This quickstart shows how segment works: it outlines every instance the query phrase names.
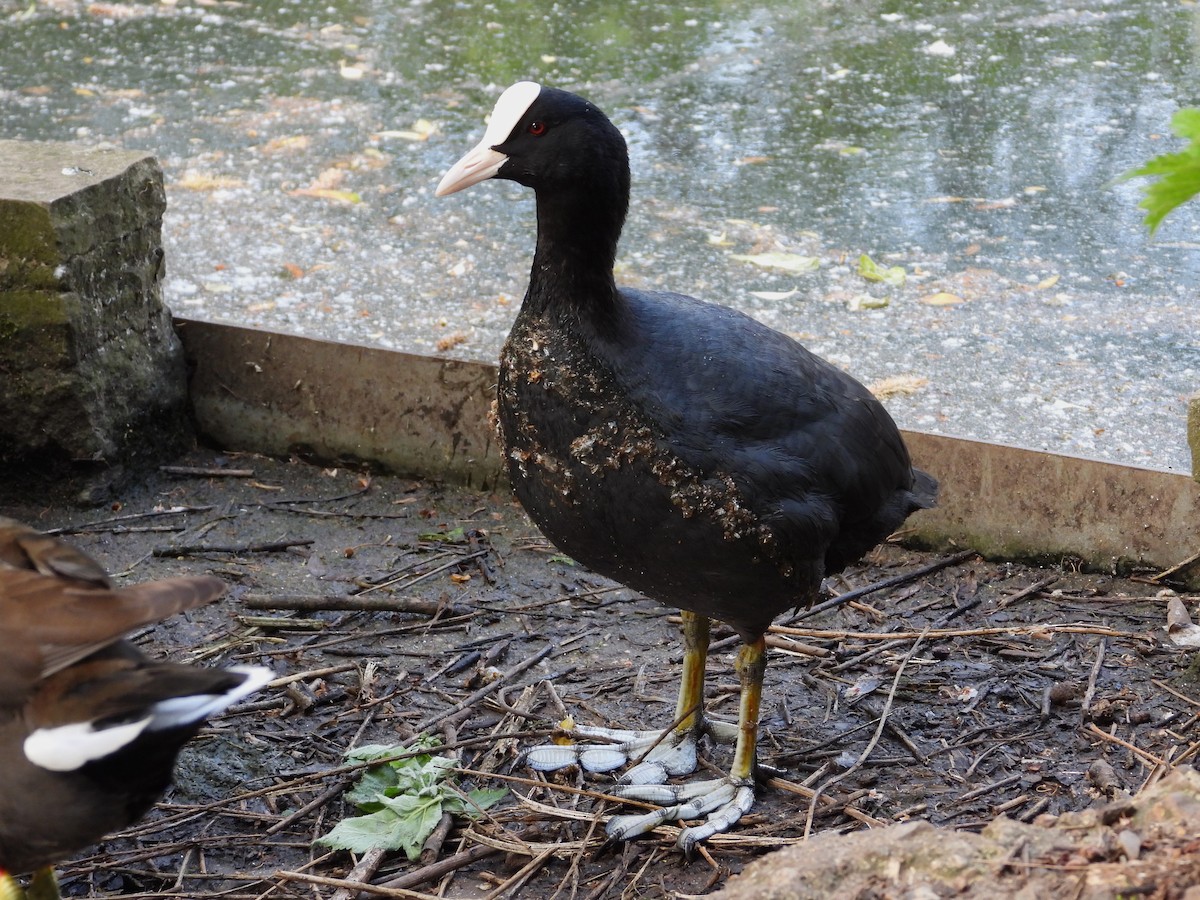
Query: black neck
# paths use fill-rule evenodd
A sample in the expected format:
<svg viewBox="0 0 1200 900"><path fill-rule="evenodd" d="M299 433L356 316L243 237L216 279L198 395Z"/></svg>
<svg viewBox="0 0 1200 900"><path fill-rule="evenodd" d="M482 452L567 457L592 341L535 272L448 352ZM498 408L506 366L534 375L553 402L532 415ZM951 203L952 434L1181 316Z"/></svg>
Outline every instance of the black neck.
<svg viewBox="0 0 1200 900"><path fill-rule="evenodd" d="M620 301L613 275L616 251L628 203L628 182L601 186L593 184L573 191L539 190L537 198L538 233L526 303L541 311L558 311L606 318Z"/></svg>

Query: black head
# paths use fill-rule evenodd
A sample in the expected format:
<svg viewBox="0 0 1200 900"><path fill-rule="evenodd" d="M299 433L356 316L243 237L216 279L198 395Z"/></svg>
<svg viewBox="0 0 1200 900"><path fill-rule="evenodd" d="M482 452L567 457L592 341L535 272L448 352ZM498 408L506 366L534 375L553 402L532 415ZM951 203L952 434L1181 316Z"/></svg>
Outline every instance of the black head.
<svg viewBox="0 0 1200 900"><path fill-rule="evenodd" d="M615 193L624 201L629 195L629 168L626 144L619 131L599 108L578 95L528 82L520 82L507 89L498 100L483 139L444 175L435 194L447 195L493 177L509 179L539 191L572 194L580 190Z"/></svg>

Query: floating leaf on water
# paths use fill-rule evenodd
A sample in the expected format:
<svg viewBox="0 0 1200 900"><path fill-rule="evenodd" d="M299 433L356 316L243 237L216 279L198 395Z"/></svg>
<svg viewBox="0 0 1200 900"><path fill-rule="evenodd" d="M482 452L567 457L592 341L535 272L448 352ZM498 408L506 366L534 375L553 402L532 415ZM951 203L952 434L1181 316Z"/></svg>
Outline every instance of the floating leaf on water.
<svg viewBox="0 0 1200 900"><path fill-rule="evenodd" d="M920 302L927 305L938 307L950 306L960 304L966 302L963 298L957 295L947 292L937 292L920 298Z"/></svg>
<svg viewBox="0 0 1200 900"><path fill-rule="evenodd" d="M427 119L422 118L415 121L410 129L385 131L380 133L380 137L387 138L398 138L414 142L420 142L427 141L430 137L439 133L440 129L437 123Z"/></svg>
<svg viewBox="0 0 1200 900"><path fill-rule="evenodd" d="M749 294L756 298L768 301L780 301L788 299L800 292L797 288L792 290L779 292L777 291L750 291Z"/></svg>
<svg viewBox="0 0 1200 900"><path fill-rule="evenodd" d="M871 393L881 400L896 396L905 396L914 394L928 385L928 379L922 376L910 375L899 375L888 377L871 383L867 386Z"/></svg>
<svg viewBox="0 0 1200 900"><path fill-rule="evenodd" d="M212 191L224 189L234 189L244 187L246 183L241 180L233 177L212 175L188 169L182 177L172 183L173 187L196 191Z"/></svg>
<svg viewBox="0 0 1200 900"><path fill-rule="evenodd" d="M974 209L981 211L986 211L1006 209L1015 207L1017 202L1014 197L1008 197L998 200L977 200Z"/></svg>
<svg viewBox="0 0 1200 900"><path fill-rule="evenodd" d="M858 294L851 297L847 304L847 308L851 311L857 311L878 309L882 309L888 307L891 300L887 297L877 297L866 294Z"/></svg>
<svg viewBox="0 0 1200 900"><path fill-rule="evenodd" d="M317 187L297 189L290 192L291 196L303 196L329 200L349 204L357 204L362 202L361 196L356 192L338 189Z"/></svg>
<svg viewBox="0 0 1200 900"><path fill-rule="evenodd" d="M777 269L800 274L812 272L818 270L820 266L820 258L785 252L768 252L759 254L734 254L731 258L738 261L747 262L765 268Z"/></svg>
<svg viewBox="0 0 1200 900"><path fill-rule="evenodd" d="M867 254L862 254L859 260L857 274L869 281L883 283L894 286L902 286L906 280L906 273L904 268L900 266L894 266L886 268L879 267Z"/></svg>

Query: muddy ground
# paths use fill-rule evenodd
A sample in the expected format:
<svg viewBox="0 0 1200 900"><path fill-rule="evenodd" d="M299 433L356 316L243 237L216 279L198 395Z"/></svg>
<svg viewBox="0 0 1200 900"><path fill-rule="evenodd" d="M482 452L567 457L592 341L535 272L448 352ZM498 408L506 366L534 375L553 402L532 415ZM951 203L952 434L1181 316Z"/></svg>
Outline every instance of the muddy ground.
<svg viewBox="0 0 1200 900"><path fill-rule="evenodd" d="M567 710L580 722L664 728L673 716L680 652L672 612L580 568L548 546L509 497L290 461L198 451L178 464L224 470L222 474L151 473L105 508L85 510L47 499L53 492L38 482L0 487L0 512L65 534L124 580L138 581L184 573L214 573L231 585L223 602L164 624L138 638L152 652L199 664L262 663L295 680L274 686L212 724L182 757L176 787L143 823L60 866L65 896L334 898L340 879L392 884L390 896L574 898L687 896L718 890L753 860L812 835L834 836L923 819L945 830L920 829L933 852L959 834L980 832L1000 815L1022 823L1071 823L1062 815L1103 806L1104 825L1121 835L1122 803L1174 767L1191 771L1200 742L1196 651L1175 647L1165 630L1169 581L1144 572L1128 578L980 559L962 551L917 552L889 545L830 585L833 596L857 589L857 598L792 623L797 631L774 635L766 682L760 759L785 771L762 788L756 810L689 863L674 852L672 827L618 849L603 846L598 820L615 808L587 792L605 790L606 776L539 777L517 763L518 750L546 736ZM507 787L510 795L478 821L457 820L441 845L414 863L394 852L352 875L355 860L311 843L354 810L341 796L354 775L341 768L348 747L408 740L428 729L458 748L464 787ZM1032 869L1053 882L1028 896L1115 896L1117 890L1174 899L1199 880L1194 832L1107 840L1073 854L1022 838L1021 866L991 866L984 880L991 896L1019 896ZM737 710L732 641L719 641L711 651L707 698L714 717L732 719ZM897 878L898 869L825 896L938 897L964 889ZM1098 894L1081 879L1099 865L1134 874L1130 884L1105 874ZM710 753L713 766L727 766L730 751L720 746ZM431 860L470 861L438 875Z"/></svg>

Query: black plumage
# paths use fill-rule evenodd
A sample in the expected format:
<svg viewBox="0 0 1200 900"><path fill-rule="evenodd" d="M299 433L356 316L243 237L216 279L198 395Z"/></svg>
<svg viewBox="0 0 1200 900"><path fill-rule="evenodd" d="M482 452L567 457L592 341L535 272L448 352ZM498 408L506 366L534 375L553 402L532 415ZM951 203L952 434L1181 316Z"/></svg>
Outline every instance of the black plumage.
<svg viewBox="0 0 1200 900"><path fill-rule="evenodd" d="M750 644L759 644L766 627L783 610L812 603L825 576L839 571L889 535L913 511L934 504L936 481L914 467L892 418L866 388L792 339L737 311L678 294L618 288L612 275L617 246L628 205L630 177L626 145L618 130L596 106L573 94L522 82L504 92L483 141L442 180L440 195L491 177L512 179L535 190L538 230L529 288L502 353L497 401L502 441L514 490L535 523L555 545L585 565L668 605L729 623Z"/></svg>

